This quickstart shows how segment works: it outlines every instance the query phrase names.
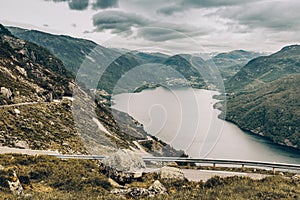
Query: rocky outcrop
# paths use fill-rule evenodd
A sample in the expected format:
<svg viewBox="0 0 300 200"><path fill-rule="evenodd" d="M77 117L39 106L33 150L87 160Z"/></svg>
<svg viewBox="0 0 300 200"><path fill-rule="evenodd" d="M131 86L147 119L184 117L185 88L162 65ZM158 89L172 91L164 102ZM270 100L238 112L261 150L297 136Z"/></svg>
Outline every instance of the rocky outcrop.
<svg viewBox="0 0 300 200"><path fill-rule="evenodd" d="M138 199L138 198L147 197L153 197L160 194L166 194L167 192L167 190L157 179L148 189L144 188L137 188L137 187L126 189L115 189L110 192L113 194L118 195L126 197Z"/></svg>

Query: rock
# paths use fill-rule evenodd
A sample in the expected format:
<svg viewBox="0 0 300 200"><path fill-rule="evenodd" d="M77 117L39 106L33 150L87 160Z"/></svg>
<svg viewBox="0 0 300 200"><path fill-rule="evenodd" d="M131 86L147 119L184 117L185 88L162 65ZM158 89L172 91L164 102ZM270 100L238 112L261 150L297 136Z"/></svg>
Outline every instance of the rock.
<svg viewBox="0 0 300 200"><path fill-rule="evenodd" d="M129 150L120 150L110 156L102 160L102 163L115 169L119 171L131 172L136 173L134 172L139 172L144 171L142 170L146 168L146 165L143 160L142 157Z"/></svg>
<svg viewBox="0 0 300 200"><path fill-rule="evenodd" d="M150 196L150 194L149 190L148 190L144 188L132 188L130 189L129 190L129 191L127 195L134 198L138 198Z"/></svg>
<svg viewBox="0 0 300 200"><path fill-rule="evenodd" d="M161 181L156 180L148 189L152 195L163 194L167 192L167 190L164 186L164 185L159 182Z"/></svg>
<svg viewBox="0 0 300 200"><path fill-rule="evenodd" d="M8 182L9 187L11 191L14 195L23 196L24 194L24 190L17 176L15 170L13 173L13 177L11 181L8 180L7 182Z"/></svg>
<svg viewBox="0 0 300 200"><path fill-rule="evenodd" d="M281 176L284 176L284 173L283 172L279 172L280 177Z"/></svg>
<svg viewBox="0 0 300 200"><path fill-rule="evenodd" d="M131 183L134 179L140 178L142 175L142 173L146 166L144 162L140 156L128 150L119 150L119 151L111 155L110 157L103 159L100 165L100 169L102 173L106 174L108 177L113 179L118 183L123 185L127 183Z"/></svg>
<svg viewBox="0 0 300 200"><path fill-rule="evenodd" d="M297 174L293 176L292 175L292 179L298 180L299 179L299 175Z"/></svg>
<svg viewBox="0 0 300 200"><path fill-rule="evenodd" d="M178 164L175 162L170 162L166 164L168 165L166 166L173 167L178 167Z"/></svg>
<svg viewBox="0 0 300 200"><path fill-rule="evenodd" d="M14 143L14 146L17 148L25 149L29 149L29 146L27 142L25 141L21 141L23 140L19 141L18 141Z"/></svg>
<svg viewBox="0 0 300 200"><path fill-rule="evenodd" d="M110 192L113 194L118 195L131 197L137 199L137 198L146 197L151 195L149 191L150 190L148 190L144 188L139 188L133 187L135 188L123 189L115 189Z"/></svg>
<svg viewBox="0 0 300 200"><path fill-rule="evenodd" d="M162 180L163 179L172 179L183 180L185 179L184 175L180 169L179 168L164 166L166 167L162 167L160 171L158 172Z"/></svg>
<svg viewBox="0 0 300 200"><path fill-rule="evenodd" d="M20 110L16 109L14 109L14 111L16 114L20 114L21 113Z"/></svg>
<svg viewBox="0 0 300 200"><path fill-rule="evenodd" d="M18 66L16 66L16 68L19 72L21 74L25 76L26 77L27 77L27 73L25 69Z"/></svg>
<svg viewBox="0 0 300 200"><path fill-rule="evenodd" d="M110 184L114 187L121 188L123 188L123 186L119 185L117 182L110 178L108 180Z"/></svg>
<svg viewBox="0 0 300 200"><path fill-rule="evenodd" d="M10 89L3 87L1 87L0 90L2 95L8 98L9 100L12 96L12 93Z"/></svg>
<svg viewBox="0 0 300 200"><path fill-rule="evenodd" d="M0 170L4 170L5 169L1 164L0 166Z"/></svg>
<svg viewBox="0 0 300 200"><path fill-rule="evenodd" d="M153 197L156 195L161 194L165 194L167 190L166 189L157 179L148 189L143 188L139 188L135 187L126 189L115 189L111 191L111 193L117 195L130 197L136 199L142 198L145 197Z"/></svg>

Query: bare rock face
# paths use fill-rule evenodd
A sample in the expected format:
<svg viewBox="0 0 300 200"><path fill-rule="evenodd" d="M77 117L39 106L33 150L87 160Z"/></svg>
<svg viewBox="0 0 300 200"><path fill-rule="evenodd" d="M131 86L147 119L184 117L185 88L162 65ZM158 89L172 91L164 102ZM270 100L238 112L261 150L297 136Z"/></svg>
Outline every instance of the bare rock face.
<svg viewBox="0 0 300 200"><path fill-rule="evenodd" d="M185 179L184 175L180 169L179 168L164 166L166 167L162 167L160 171L158 172L162 180L163 179L172 179L183 180Z"/></svg>
<svg viewBox="0 0 300 200"><path fill-rule="evenodd" d="M105 159L103 159L100 165L100 170L110 178L111 178L120 184L124 184L132 182L134 179L139 178L142 174L143 170L147 167L146 166L142 158L138 155L128 150L120 150Z"/></svg>

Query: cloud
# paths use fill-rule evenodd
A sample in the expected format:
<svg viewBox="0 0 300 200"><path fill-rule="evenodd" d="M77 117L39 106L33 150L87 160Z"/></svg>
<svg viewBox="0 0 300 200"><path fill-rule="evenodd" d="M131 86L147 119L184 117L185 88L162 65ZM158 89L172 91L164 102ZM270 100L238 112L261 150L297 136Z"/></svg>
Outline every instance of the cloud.
<svg viewBox="0 0 300 200"><path fill-rule="evenodd" d="M73 10L85 10L87 9L89 4L89 0L44 0L47 1L52 1L56 3L64 2L68 2L69 8Z"/></svg>
<svg viewBox="0 0 300 200"><path fill-rule="evenodd" d="M95 0L97 1L93 4L93 8L96 9L100 8L101 9L111 8L118 7L118 0Z"/></svg>
<svg viewBox="0 0 300 200"><path fill-rule="evenodd" d="M89 0L72 0L67 4L69 4L69 8L75 10L83 10L87 9L87 8L89 4Z"/></svg>
<svg viewBox="0 0 300 200"><path fill-rule="evenodd" d="M112 33L120 33L125 31L129 31L130 32L134 27L138 27L145 26L151 22L142 17L135 14L127 13L120 11L103 11L93 16L93 23L96 28L97 31L111 30Z"/></svg>
<svg viewBox="0 0 300 200"><path fill-rule="evenodd" d="M297 19L300 19L300 11L299 13L300 2L295 0L287 0L283 2L276 1L260 2L244 6L228 8L224 8L215 13L221 16L221 17L230 19L235 21L240 24L245 25L250 29L259 28L263 28L275 31L291 31L300 30L300 21Z"/></svg>
<svg viewBox="0 0 300 200"><path fill-rule="evenodd" d="M194 8L204 8L223 7L232 6L243 5L254 2L259 1L257 0L247 0L249 1L241 0L195 0L181 0L169 6L164 7L158 10L157 12L165 15L172 15L177 12L180 12Z"/></svg>
<svg viewBox="0 0 300 200"><path fill-rule="evenodd" d="M192 26L184 24L177 24L165 22L161 22L149 19L142 16L130 13L126 13L121 11L103 11L93 16L93 23L96 28L96 31L100 32L103 31L108 30L112 33L122 33L128 36L133 34L133 29L137 30L136 38L137 37L143 38L149 41L153 41L155 42L171 40L187 37L195 35L208 34L210 30L200 30Z"/></svg>

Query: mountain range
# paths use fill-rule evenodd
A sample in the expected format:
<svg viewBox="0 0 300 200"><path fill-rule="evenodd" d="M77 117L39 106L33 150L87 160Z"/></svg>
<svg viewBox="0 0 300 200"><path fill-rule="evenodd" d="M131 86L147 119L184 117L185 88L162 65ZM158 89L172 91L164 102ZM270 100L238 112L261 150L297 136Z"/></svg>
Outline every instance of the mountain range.
<svg viewBox="0 0 300 200"><path fill-rule="evenodd" d="M99 120L108 127L111 122L103 119L110 119L108 105L105 104L112 93L130 92L139 91L148 88L160 86L173 87L191 86L197 88L215 88L213 79L217 76L209 69L214 67L218 70L225 85L227 102L223 101L223 113L219 116L236 124L242 129L268 138L276 143L300 149L299 134L299 89L300 49L298 45L287 46L278 52L267 56L265 53L259 53L240 50L214 55L211 59L205 60L200 57L186 54L170 55L159 53L150 53L134 51L129 51L118 49L108 49L88 40L74 38L67 36L49 34L38 31L9 27L10 32L3 28L4 38L12 37L18 41L22 40L13 37L12 35L37 44L49 50L48 54L61 59L65 68L55 68L59 76L66 75L61 80L70 84L86 60L90 63L105 63L107 68L102 75L97 67L88 69L85 75L86 79L82 79L87 86L96 84L97 90L96 94L98 106L102 112L98 113ZM57 90L49 88L42 97L31 97L36 99L40 98L47 99L50 91L56 91L51 96L58 97L64 95L69 95L68 84L61 84L65 86ZM10 99L2 95L2 103L10 103ZM112 124L109 129L117 131ZM4 87L9 88L9 79ZM120 144L127 148L131 145ZM53 79L49 76L49 83ZM101 80L97 79L101 74ZM51 66L46 67L54 70ZM94 51L96 56L92 57ZM125 122L123 128L127 127Z"/></svg>

